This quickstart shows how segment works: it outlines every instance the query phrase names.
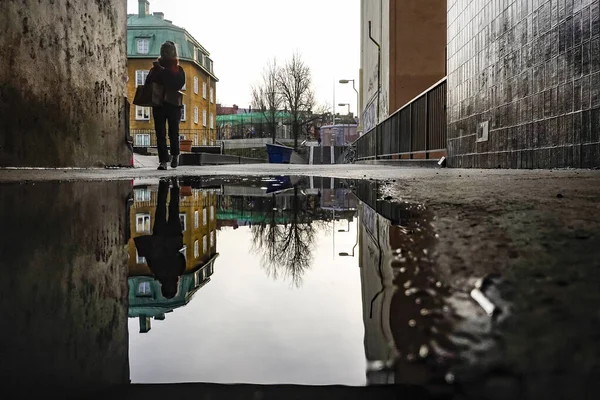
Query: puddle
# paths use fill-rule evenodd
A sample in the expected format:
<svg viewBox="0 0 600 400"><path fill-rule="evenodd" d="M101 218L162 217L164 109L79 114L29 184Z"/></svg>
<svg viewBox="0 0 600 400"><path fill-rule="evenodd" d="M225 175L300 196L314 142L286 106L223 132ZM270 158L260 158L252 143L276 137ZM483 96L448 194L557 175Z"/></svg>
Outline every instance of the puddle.
<svg viewBox="0 0 600 400"><path fill-rule="evenodd" d="M444 393L493 371L501 362L501 341L495 333L495 325L509 314L509 303L501 298L502 279L489 277L480 293L498 309L490 315L469 291L450 287L433 260L437 236L432 226L433 214L420 205L379 200L380 182L277 176L258 178L181 178L174 180L137 180L126 182L81 182L1 186L0 203L4 235L0 245L4 278L0 280L0 302L5 324L2 340L6 355L0 363L0 373L18 383L27 383L25 374L40 383L63 386L190 382L361 386L387 384L419 386Z"/></svg>

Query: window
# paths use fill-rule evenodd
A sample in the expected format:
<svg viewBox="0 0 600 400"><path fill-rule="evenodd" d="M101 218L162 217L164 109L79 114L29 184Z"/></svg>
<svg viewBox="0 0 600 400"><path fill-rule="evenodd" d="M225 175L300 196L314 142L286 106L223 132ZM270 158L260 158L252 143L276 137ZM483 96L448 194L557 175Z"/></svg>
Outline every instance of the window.
<svg viewBox="0 0 600 400"><path fill-rule="evenodd" d="M194 79L194 93L197 94L198 94L199 86L199 82L198 77L195 76Z"/></svg>
<svg viewBox="0 0 600 400"><path fill-rule="evenodd" d="M142 85L144 85L149 72L148 70L136 70L136 87Z"/></svg>
<svg viewBox="0 0 600 400"><path fill-rule="evenodd" d="M202 85L202 94L204 99L208 98L207 97L207 87L206 82L203 82Z"/></svg>
<svg viewBox="0 0 600 400"><path fill-rule="evenodd" d="M199 212L196 210L194 213L194 227L197 228L199 227Z"/></svg>
<svg viewBox="0 0 600 400"><path fill-rule="evenodd" d="M203 237L203 254L206 254L208 250L207 243L207 237L205 234Z"/></svg>
<svg viewBox="0 0 600 400"><path fill-rule="evenodd" d="M186 106L184 103L183 106L181 116L181 121L186 121Z"/></svg>
<svg viewBox="0 0 600 400"><path fill-rule="evenodd" d="M194 137L194 146L198 146L198 139L197 135L195 136Z"/></svg>
<svg viewBox="0 0 600 400"><path fill-rule="evenodd" d="M150 134L136 134L135 137L135 146L145 147L150 146Z"/></svg>
<svg viewBox="0 0 600 400"><path fill-rule="evenodd" d="M197 124L198 124L199 117L199 113L197 105L195 108L194 106L194 123Z"/></svg>
<svg viewBox="0 0 600 400"><path fill-rule="evenodd" d="M181 227L182 228L182 232L185 232L186 230L186 214L184 213L180 213L179 215Z"/></svg>
<svg viewBox="0 0 600 400"><path fill-rule="evenodd" d="M148 296L151 295L151 287L150 282L146 281L147 282L140 282L138 286L138 295L144 296Z"/></svg>
<svg viewBox="0 0 600 400"><path fill-rule="evenodd" d="M138 253L136 248L136 263L139 264L146 264L146 261L145 257L141 257Z"/></svg>
<svg viewBox="0 0 600 400"><path fill-rule="evenodd" d="M151 200L151 191L146 188L136 188L138 189L134 189L134 198L136 202L140 202L149 201Z"/></svg>
<svg viewBox="0 0 600 400"><path fill-rule="evenodd" d="M207 211L205 207L203 210L203 225L206 225L207 219Z"/></svg>
<svg viewBox="0 0 600 400"><path fill-rule="evenodd" d="M150 232L151 228L150 214L144 213L142 214L136 214L136 232L140 233L145 232Z"/></svg>
<svg viewBox="0 0 600 400"><path fill-rule="evenodd" d="M199 256L199 242L197 239L194 243L194 258L198 258Z"/></svg>
<svg viewBox="0 0 600 400"><path fill-rule="evenodd" d="M210 121L209 119L210 125L210 129L214 129L214 118L212 113L210 113Z"/></svg>
<svg viewBox="0 0 600 400"><path fill-rule="evenodd" d="M211 231L210 234L210 246L212 247L216 245L215 240L215 238L214 231Z"/></svg>
<svg viewBox="0 0 600 400"><path fill-rule="evenodd" d="M136 106L136 120L149 121L150 119L150 115L151 109L148 107L144 107Z"/></svg>
<svg viewBox="0 0 600 400"><path fill-rule="evenodd" d="M207 114L206 110L203 110L203 126L206 127L207 125Z"/></svg>
<svg viewBox="0 0 600 400"><path fill-rule="evenodd" d="M214 103L214 89L212 86L210 89L210 103Z"/></svg>
<svg viewBox="0 0 600 400"><path fill-rule="evenodd" d="M149 39L137 39L137 53L143 55L149 54Z"/></svg>
<svg viewBox="0 0 600 400"><path fill-rule="evenodd" d="M209 70L212 74L213 72L213 62L214 61L210 60L209 65Z"/></svg>
<svg viewBox="0 0 600 400"><path fill-rule="evenodd" d="M175 43L176 53L177 51L177 57L181 58L180 57L182 56L180 51L180 47L178 43Z"/></svg>
<svg viewBox="0 0 600 400"><path fill-rule="evenodd" d="M199 50L198 49L194 47L193 52L193 56L195 61L199 60L198 59Z"/></svg>
<svg viewBox="0 0 600 400"><path fill-rule="evenodd" d="M214 211L214 206L210 206L210 217L211 221L214 221L214 216L215 218Z"/></svg>

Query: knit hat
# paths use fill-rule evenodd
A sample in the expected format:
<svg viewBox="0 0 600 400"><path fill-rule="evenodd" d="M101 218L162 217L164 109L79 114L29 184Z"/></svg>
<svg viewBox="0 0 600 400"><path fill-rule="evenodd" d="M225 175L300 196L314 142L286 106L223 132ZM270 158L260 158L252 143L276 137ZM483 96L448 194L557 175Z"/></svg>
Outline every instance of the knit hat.
<svg viewBox="0 0 600 400"><path fill-rule="evenodd" d="M176 44L171 41L167 41L161 45L160 51L160 55L163 60L176 60L178 57L177 50L175 45Z"/></svg>

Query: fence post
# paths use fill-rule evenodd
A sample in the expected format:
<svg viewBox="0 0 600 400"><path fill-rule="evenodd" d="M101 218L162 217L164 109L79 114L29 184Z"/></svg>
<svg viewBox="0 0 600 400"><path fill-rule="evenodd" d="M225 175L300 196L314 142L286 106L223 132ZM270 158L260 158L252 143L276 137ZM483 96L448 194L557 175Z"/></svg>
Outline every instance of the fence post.
<svg viewBox="0 0 600 400"><path fill-rule="evenodd" d="M429 159L429 133L430 129L429 122L429 107L430 99L429 101L430 93L431 92L427 92L425 96L425 149L425 153L426 159Z"/></svg>
<svg viewBox="0 0 600 400"><path fill-rule="evenodd" d="M412 103L410 103L408 107L409 122L408 127L409 125L409 132L408 136L409 146L408 145L410 159L414 158L413 157L412 137L413 131L413 123L412 125L413 120L412 107Z"/></svg>

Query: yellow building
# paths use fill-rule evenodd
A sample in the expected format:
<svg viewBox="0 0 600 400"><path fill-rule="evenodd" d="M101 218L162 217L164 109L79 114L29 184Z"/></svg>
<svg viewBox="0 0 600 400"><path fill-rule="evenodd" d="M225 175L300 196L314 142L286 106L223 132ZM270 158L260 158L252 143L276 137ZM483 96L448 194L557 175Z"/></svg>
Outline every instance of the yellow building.
<svg viewBox="0 0 600 400"><path fill-rule="evenodd" d="M183 230L183 240L184 246L183 250L186 260L186 269L184 274L194 271L207 262L217 253L216 241L217 237L217 222L216 213L217 195L214 191L194 189L188 194L182 188L180 201L179 214ZM158 185L134 186L134 201L130 211L130 238L128 244L129 262L128 260L129 276L149 276L153 275L144 258L139 256L134 242L134 238L145 235L150 235L155 221L155 214L157 205ZM168 200L170 204L170 194Z"/></svg>
<svg viewBox="0 0 600 400"><path fill-rule="evenodd" d="M150 14L148 0L139 0L139 14L128 15L127 26L128 82L128 98L132 106L130 116L130 127L135 146L143 147L156 146L156 139L154 133L154 123L151 108L132 105L137 85L143 84L153 61L160 57L160 45L169 39L176 44L181 65L186 75L186 84L183 89L185 95L179 136L192 140L194 145L214 145L216 141L216 84L218 80L214 73L212 60L208 51L192 36L184 29L175 25L171 21L164 19L164 14L157 12Z"/></svg>

